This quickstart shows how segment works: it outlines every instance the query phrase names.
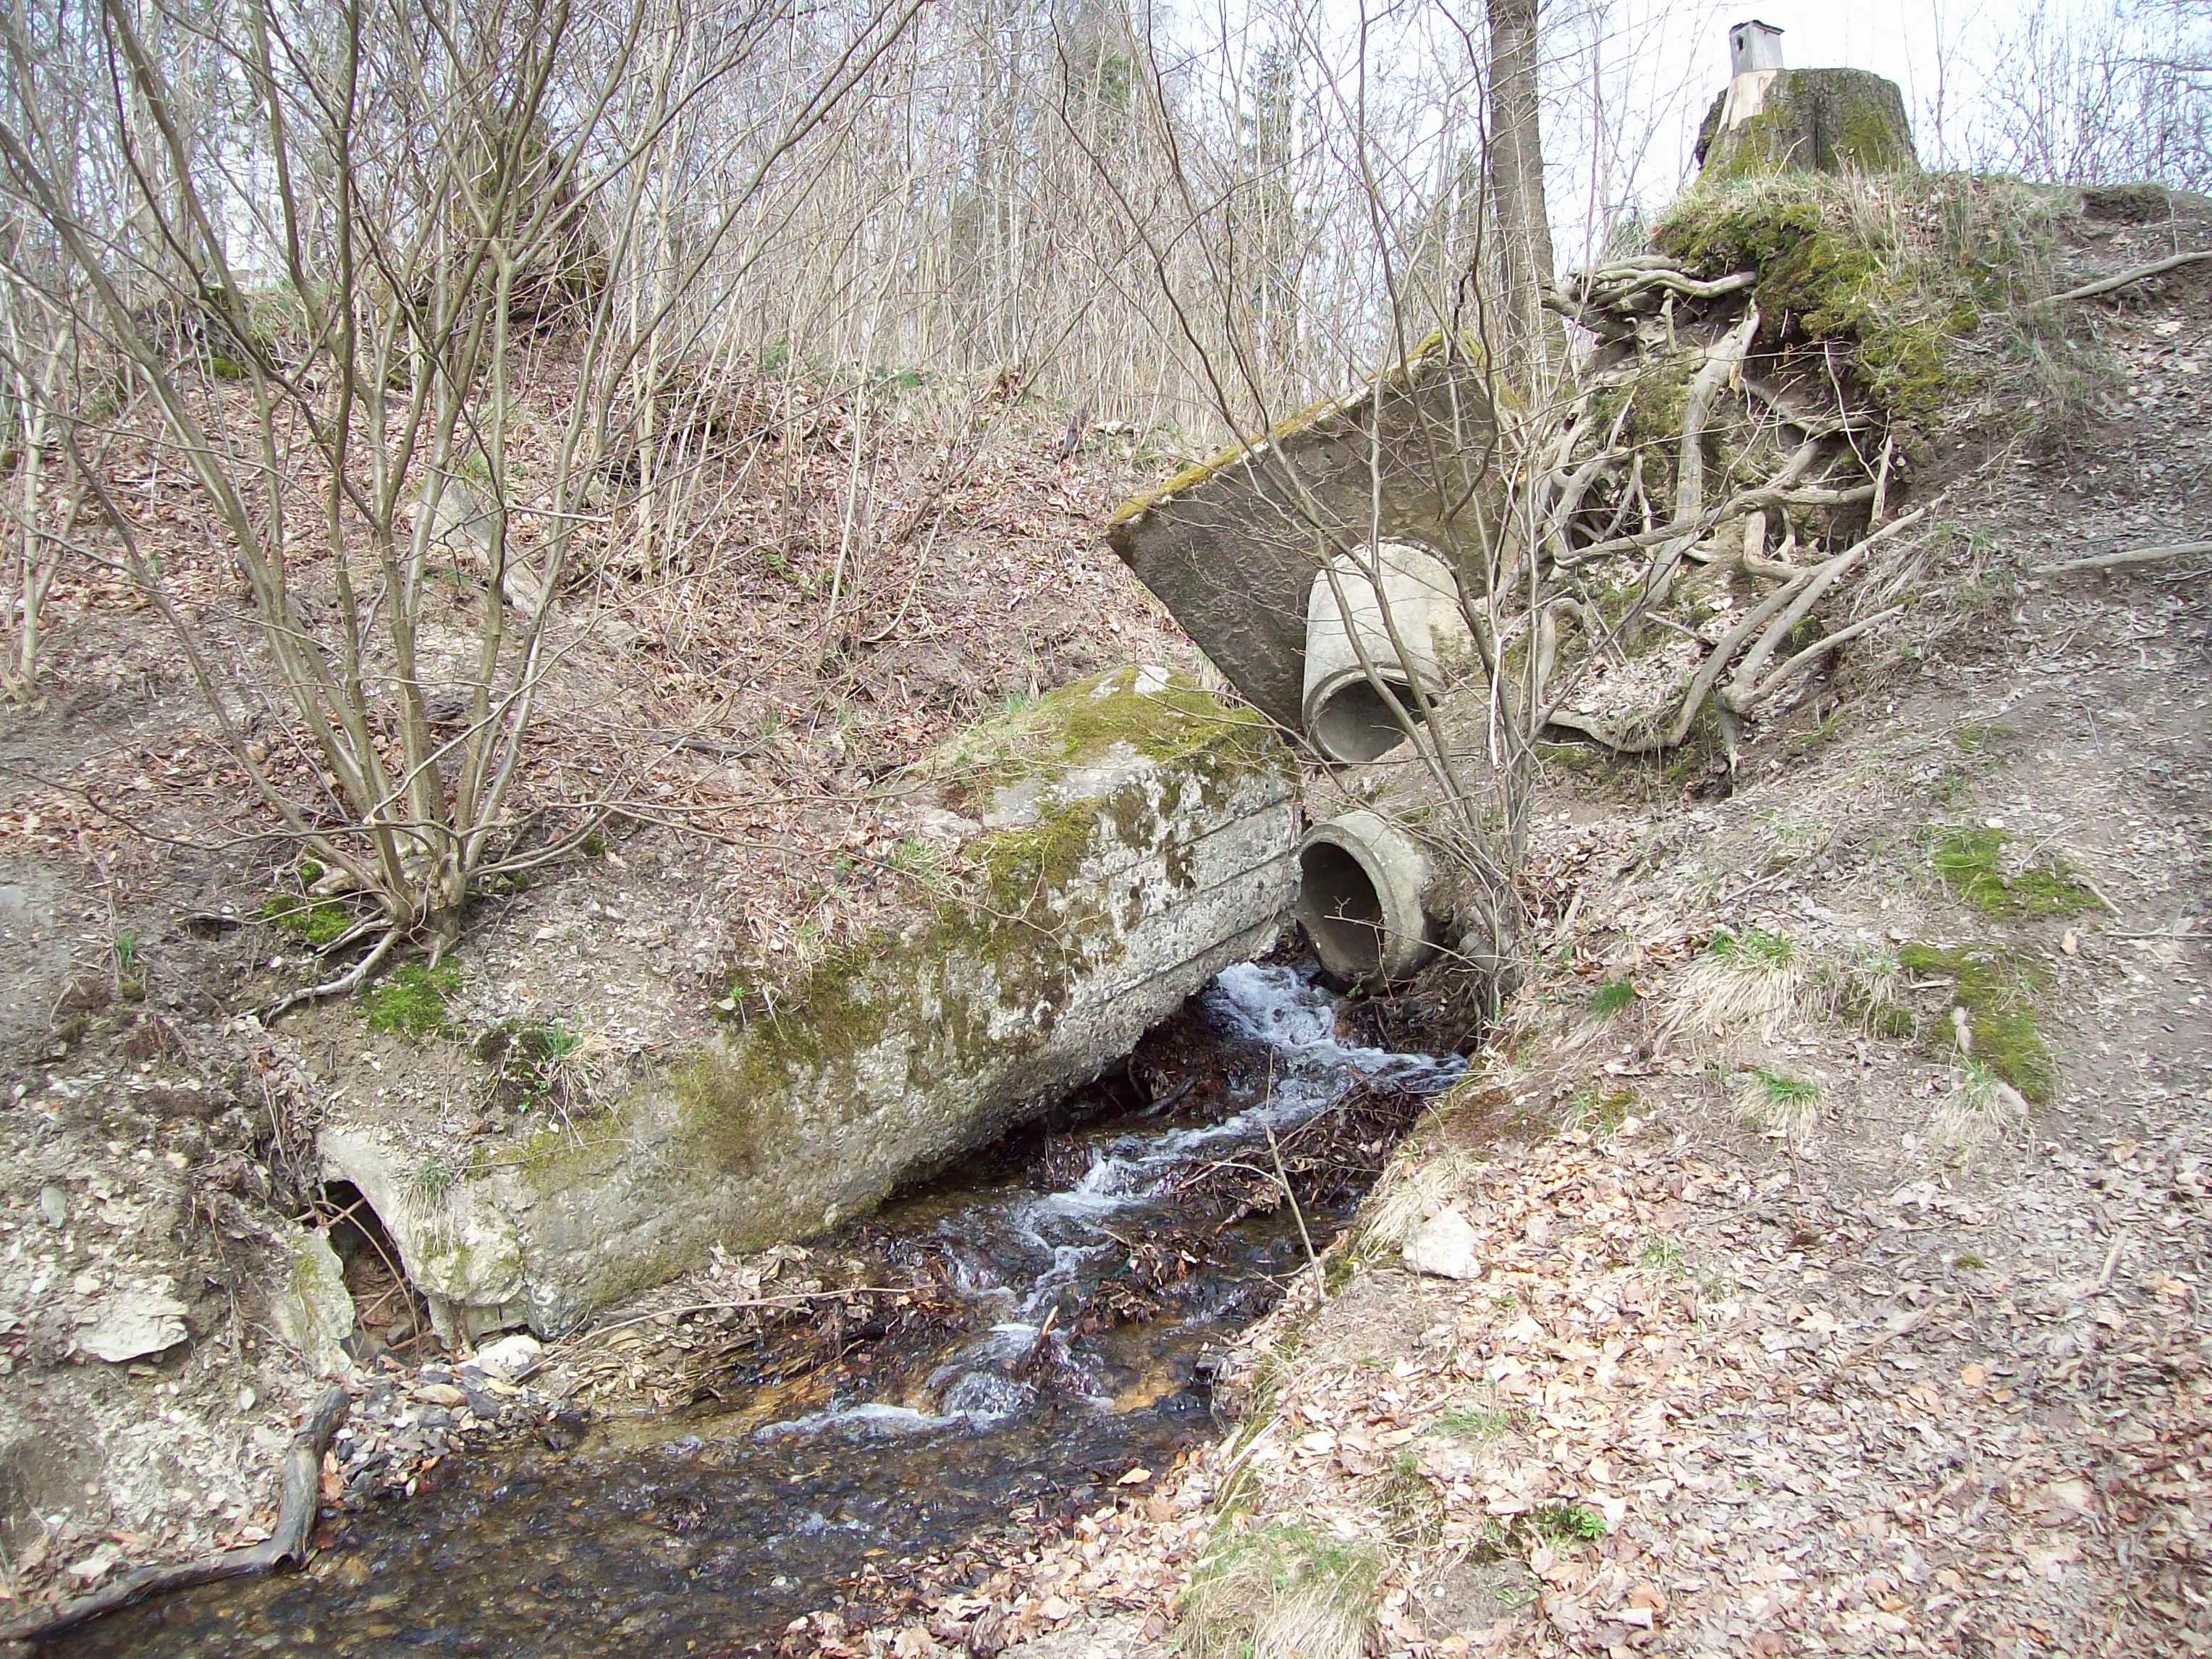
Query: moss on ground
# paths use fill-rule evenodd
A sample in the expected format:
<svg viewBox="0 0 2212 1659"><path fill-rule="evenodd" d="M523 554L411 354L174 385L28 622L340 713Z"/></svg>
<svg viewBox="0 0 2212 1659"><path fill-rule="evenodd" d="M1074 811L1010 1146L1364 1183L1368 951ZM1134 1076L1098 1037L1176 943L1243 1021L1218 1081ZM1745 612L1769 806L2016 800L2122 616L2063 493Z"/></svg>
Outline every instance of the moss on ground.
<svg viewBox="0 0 2212 1659"><path fill-rule="evenodd" d="M1971 1057L2035 1103L2048 1103L2057 1086L2056 1067L2036 1022L2034 997L2048 982L2047 969L2016 951L1969 946L1952 948L1913 942L1899 950L1899 964L1908 974L1951 981L1953 1005L1966 1011ZM1958 1054L1954 1020L1947 1017L1923 1030L1923 1044L1940 1056Z"/></svg>
<svg viewBox="0 0 2212 1659"><path fill-rule="evenodd" d="M264 902L259 913L261 920L287 937L319 950L335 943L355 926L356 919L346 907L335 899L281 892L272 894Z"/></svg>
<svg viewBox="0 0 2212 1659"><path fill-rule="evenodd" d="M459 968L450 960L434 966L418 963L404 964L361 994L359 1000L370 1030L418 1039L441 1034L450 1028L447 999L459 993L463 981Z"/></svg>
<svg viewBox="0 0 2212 1659"><path fill-rule="evenodd" d="M1911 427L1932 424L1954 386L1948 341L1972 331L1979 319L1963 297L1948 307L1932 304L1920 263L1850 218L1823 185L1810 179L1762 178L1733 184L1703 185L1685 194L1660 223L1654 238L1659 248L1703 274L1716 276L1745 269L1756 270L1763 343L1776 344L1795 334L1816 344L1836 342L1850 347L1868 391L1893 419Z"/></svg>
<svg viewBox="0 0 2212 1659"><path fill-rule="evenodd" d="M2097 349L2033 303L2051 292L2057 254L2075 206L2068 193L1997 179L1895 173L1853 179L1799 172L1728 177L1726 168L1683 194L1660 221L1654 245L1705 276L1756 270L1761 349L1849 347L1854 379L1911 441L1921 438L1948 411L1978 398L1993 398L2026 422L2050 407L2064 417L2075 411L2106 373ZM1976 336L1976 352L1959 348Z"/></svg>
<svg viewBox="0 0 2212 1659"><path fill-rule="evenodd" d="M1994 919L2007 920L2075 914L2095 904L2094 892L2074 877L2062 860L2045 860L2009 873L2003 868L2004 851L2009 838L2003 830L1987 828L1949 828L1936 831L1930 857L1935 870L1953 895Z"/></svg>

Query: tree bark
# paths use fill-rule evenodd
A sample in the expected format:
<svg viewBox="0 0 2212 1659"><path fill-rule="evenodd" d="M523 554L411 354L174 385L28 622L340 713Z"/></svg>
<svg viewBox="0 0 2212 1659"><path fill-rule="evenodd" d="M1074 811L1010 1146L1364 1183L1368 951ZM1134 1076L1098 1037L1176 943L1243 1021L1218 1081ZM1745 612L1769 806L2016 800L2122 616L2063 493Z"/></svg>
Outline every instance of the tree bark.
<svg viewBox="0 0 2212 1659"><path fill-rule="evenodd" d="M1540 125L1538 0L1486 0L1490 47L1490 129L1487 160L1495 220L1501 243L1498 264L1504 289L1502 330L1503 366L1510 380L1530 389L1565 360L1564 328L1541 306L1541 289L1553 276L1553 254L1545 192Z"/></svg>

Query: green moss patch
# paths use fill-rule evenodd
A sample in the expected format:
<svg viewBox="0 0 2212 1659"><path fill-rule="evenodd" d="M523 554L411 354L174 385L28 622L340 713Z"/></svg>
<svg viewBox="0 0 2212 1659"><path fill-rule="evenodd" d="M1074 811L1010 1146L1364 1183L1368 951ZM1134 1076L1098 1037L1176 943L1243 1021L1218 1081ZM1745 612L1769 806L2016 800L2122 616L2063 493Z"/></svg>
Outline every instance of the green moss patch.
<svg viewBox="0 0 2212 1659"><path fill-rule="evenodd" d="M2057 1079L2055 1065L2035 1022L2034 995L2048 983L2047 970L2020 953L1974 947L1946 948L1914 942L1899 951L1899 967L1916 977L1948 981L1952 988L1951 1005L1966 1011L1972 1059L2010 1085L2029 1101L2042 1103L2051 1099ZM1954 1021L1947 1010L1945 1017L1923 1028L1923 1042L1932 1052L1947 1056L1958 1054Z"/></svg>
<svg viewBox="0 0 2212 1659"><path fill-rule="evenodd" d="M1129 857L1164 856L1171 876L1178 867L1171 813L1182 790L1226 791L1255 769L1289 763L1262 717L1222 703L1183 675L1139 694L1137 670L1124 668L1066 687L973 728L934 752L919 769L981 797L1033 780L1030 821L970 838L956 854L931 858L924 883L930 907L826 951L798 970L773 976L756 966L738 972L715 1006L730 1033L678 1069L673 1085L686 1144L719 1168L751 1170L835 1127L798 1120L799 1112L862 1115L879 1103L886 1077L907 1087L980 1073L1047 1041L1082 976L1111 965L1126 948L1112 907L1127 898L1113 882L1085 878ZM1120 744L1164 766L1161 774L1139 769L1103 794L1062 799L1050 785Z"/></svg>
<svg viewBox="0 0 2212 1659"><path fill-rule="evenodd" d="M1929 860L1950 893L1992 918L2001 920L2068 915L2087 909L2096 902L2094 892L2072 875L2062 860L2045 859L2008 873L2004 867L2004 850L2009 839L2003 830L1984 828L1955 828L1939 830L1935 836Z"/></svg>
<svg viewBox="0 0 2212 1659"><path fill-rule="evenodd" d="M359 1000L371 1031L418 1039L444 1033L450 1026L447 1000L461 989L462 977L459 967L449 960L434 967L420 963L405 964L362 993Z"/></svg>
<svg viewBox="0 0 2212 1659"><path fill-rule="evenodd" d="M1686 194L1659 224L1654 240L1662 250L1708 276L1754 269L1763 344L1777 345L1794 336L1817 344L1833 342L1850 346L1867 390L1893 419L1910 424L1931 422L1941 412L1952 380L1948 341L1974 328L1978 317L1968 304L1942 305L1912 252L1890 241L1873 222L1856 222L1830 185L1807 178L1765 179L1703 185Z"/></svg>
<svg viewBox="0 0 2212 1659"><path fill-rule="evenodd" d="M1028 777L1054 778L1102 757L1118 743L1167 766L1198 766L1202 772L1239 771L1285 764L1267 720L1255 711L1227 704L1180 672L1171 672L1160 689L1139 692L1139 670L1126 666L1073 683L951 738L917 766L928 775L1000 786Z"/></svg>
<svg viewBox="0 0 2212 1659"><path fill-rule="evenodd" d="M1923 436L1948 411L1978 398L2000 404L2023 423L2034 423L2045 404L2077 404L2102 361L2034 304L2052 292L2056 258L2075 207L2067 193L2001 179L1906 173L1851 179L1794 172L1730 177L1726 167L1679 198L1655 229L1655 245L1705 276L1755 270L1763 351L1848 347L1836 361L1911 441ZM1805 368L1825 381L1827 368L1807 353ZM1972 353L1959 349L1966 337L1977 337Z"/></svg>
<svg viewBox="0 0 2212 1659"><path fill-rule="evenodd" d="M271 895L264 902L259 913L262 921L291 939L319 950L335 943L356 926L356 918L343 904L334 899L279 893Z"/></svg>

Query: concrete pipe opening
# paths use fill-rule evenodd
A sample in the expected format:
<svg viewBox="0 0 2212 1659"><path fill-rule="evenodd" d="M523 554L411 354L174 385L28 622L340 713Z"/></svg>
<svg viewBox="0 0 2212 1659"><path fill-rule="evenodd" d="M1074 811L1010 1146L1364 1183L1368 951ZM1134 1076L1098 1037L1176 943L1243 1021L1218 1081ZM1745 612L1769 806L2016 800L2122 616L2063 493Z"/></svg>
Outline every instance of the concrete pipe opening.
<svg viewBox="0 0 2212 1659"><path fill-rule="evenodd" d="M1325 758L1340 764L1361 764L1381 758L1404 743L1407 734L1380 688L1386 686L1413 725L1422 719L1415 688L1433 696L1443 690L1440 649L1467 637L1455 580L1443 560L1411 543L1385 541L1337 556L1316 577L1309 595L1302 717L1309 738Z"/></svg>
<svg viewBox="0 0 2212 1659"><path fill-rule="evenodd" d="M1385 982L1407 977L1431 955L1428 921L1420 899L1431 872L1429 856L1418 842L1373 811L1362 809L1315 825L1300 845L1297 914L1324 968L1341 979L1358 982Z"/></svg>
<svg viewBox="0 0 2212 1659"><path fill-rule="evenodd" d="M1337 690L1325 696L1308 714L1310 735L1325 757L1342 763L1362 763L1382 757L1405 741L1405 733L1380 690L1363 675L1345 681ZM1417 725L1425 718L1407 681L1386 678L1385 683L1409 718Z"/></svg>

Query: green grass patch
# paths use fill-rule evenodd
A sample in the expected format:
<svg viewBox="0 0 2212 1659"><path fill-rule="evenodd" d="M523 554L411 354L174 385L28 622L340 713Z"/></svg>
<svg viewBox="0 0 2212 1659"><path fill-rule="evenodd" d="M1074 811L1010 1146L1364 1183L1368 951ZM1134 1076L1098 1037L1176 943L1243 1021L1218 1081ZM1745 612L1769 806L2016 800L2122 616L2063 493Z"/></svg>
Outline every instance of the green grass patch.
<svg viewBox="0 0 2212 1659"><path fill-rule="evenodd" d="M1497 1439L1509 1433L1523 1432L1532 1426L1533 1420L1526 1411L1517 1408L1497 1408L1469 1401L1454 1406L1439 1415L1435 1423L1436 1431L1472 1443Z"/></svg>
<svg viewBox="0 0 2212 1659"><path fill-rule="evenodd" d="M1637 1000L1637 993L1631 979L1626 975L1601 982L1589 994L1587 1009L1592 1018L1601 1020L1609 1019L1628 1009Z"/></svg>
<svg viewBox="0 0 2212 1659"><path fill-rule="evenodd" d="M1571 1097L1565 1114L1566 1127L1584 1129L1594 1133L1609 1133L1619 1127L1635 1103L1635 1092L1623 1086L1604 1091L1594 1085L1585 1085Z"/></svg>
<svg viewBox="0 0 2212 1659"><path fill-rule="evenodd" d="M1749 969L1774 969L1788 967L1796 955L1794 943L1788 936L1755 927L1747 927L1741 930L1717 929L1706 948L1706 953L1717 961Z"/></svg>
<svg viewBox="0 0 2212 1659"><path fill-rule="evenodd" d="M450 1028L447 999L460 990L463 979L459 967L449 960L434 967L419 963L404 964L361 994L359 1000L370 1030L417 1039L442 1034Z"/></svg>
<svg viewBox="0 0 2212 1659"><path fill-rule="evenodd" d="M1758 1086L1767 1103L1778 1109L1796 1108L1818 1101L1820 1092L1818 1084L1770 1068L1757 1067L1753 1074Z"/></svg>
<svg viewBox="0 0 2212 1659"><path fill-rule="evenodd" d="M508 1020L495 1024L476 1040L476 1054L494 1068L493 1088L495 1097L515 1111L523 1112L568 1105L577 1092L574 1066L584 1042L581 1036L556 1023Z"/></svg>
<svg viewBox="0 0 2212 1659"><path fill-rule="evenodd" d="M1589 1505L1577 1503L1546 1504L1530 1511L1526 1518L1528 1529L1539 1536L1556 1542L1591 1541L1605 1537L1607 1528L1602 1515Z"/></svg>
<svg viewBox="0 0 2212 1659"><path fill-rule="evenodd" d="M2003 853L2009 839L2003 830L1984 828L1953 828L1936 832L1929 857L1936 872L1953 895L1996 920L2075 914L2096 903L2094 893L2075 877L2061 860L2041 860L2009 873L2003 867Z"/></svg>
<svg viewBox="0 0 2212 1659"><path fill-rule="evenodd" d="M1913 942L1899 950L1899 967L1917 977L1950 981L1952 1004L1966 1011L1972 1059L2014 1087L2028 1101L2042 1104L2051 1100L2057 1081L2055 1065L2036 1024L2033 997L2048 981L2048 973L2039 963L2014 951L2001 952L1972 947L1947 948ZM1954 1024L1947 1008L1943 1016L1923 1028L1923 1041L1931 1052L1948 1058L1957 1054Z"/></svg>
<svg viewBox="0 0 2212 1659"><path fill-rule="evenodd" d="M1686 1252L1680 1241L1670 1235L1649 1240L1638 1253L1638 1267L1673 1277L1683 1273L1686 1263Z"/></svg>

